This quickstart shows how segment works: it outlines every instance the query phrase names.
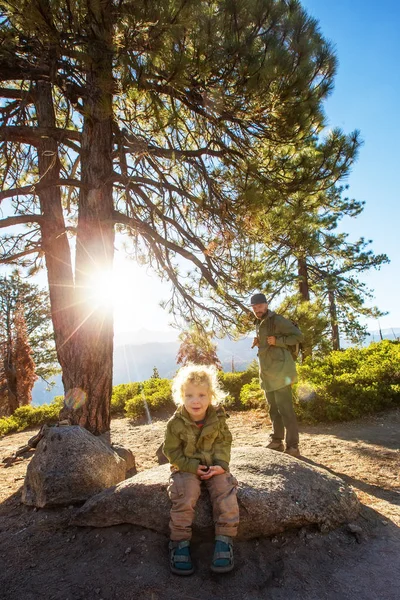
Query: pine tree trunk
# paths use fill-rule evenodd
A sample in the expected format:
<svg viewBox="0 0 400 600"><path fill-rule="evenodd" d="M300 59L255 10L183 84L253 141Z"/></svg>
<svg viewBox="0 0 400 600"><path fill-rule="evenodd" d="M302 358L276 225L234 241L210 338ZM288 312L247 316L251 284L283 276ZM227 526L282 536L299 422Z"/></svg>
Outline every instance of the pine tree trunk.
<svg viewBox="0 0 400 600"><path fill-rule="evenodd" d="M306 260L303 258L298 258L298 273L299 291L302 301L310 301L309 287L308 280L308 273Z"/></svg>
<svg viewBox="0 0 400 600"><path fill-rule="evenodd" d="M84 105L85 115L81 147L81 184L76 246L75 285L73 279L70 250L65 230L59 186L46 187L59 178L59 164L56 141L44 139L39 149L42 190L39 195L43 213L47 217L42 227L42 235L49 281L51 307L58 358L62 368L65 401L59 418L68 418L71 424L78 424L95 434L105 433L110 427L110 402L112 390L113 350L113 318L95 298L90 298L90 282L97 270L102 273L112 269L114 246L112 163L112 104L113 82L111 55L112 47L112 20L113 6L111 1L98 2L89 0L89 17L92 21L92 39L86 50L88 58ZM55 126L54 111L49 88L39 82L37 106L39 125Z"/></svg>
<svg viewBox="0 0 400 600"><path fill-rule="evenodd" d="M310 297L308 279L308 272L306 260L303 258L298 258L298 271L299 293L301 297L302 302L310 302ZM301 355L303 360L307 358L312 356L312 349L311 345L304 341L302 345Z"/></svg>
<svg viewBox="0 0 400 600"><path fill-rule="evenodd" d="M12 319L11 309L12 303L11 295L8 295L6 306L5 325L6 323L6 338L4 354L4 371L7 390L7 406L5 410L5 415L8 416L13 414L18 407L17 390L17 381L16 370L13 359Z"/></svg>
<svg viewBox="0 0 400 600"><path fill-rule="evenodd" d="M332 342L332 346L333 350L340 350L340 344L339 329L337 321L337 315L335 299L333 290L328 292L329 306L330 316L331 320Z"/></svg>
<svg viewBox="0 0 400 600"><path fill-rule="evenodd" d="M57 142L49 137L43 137L38 147L38 164L40 179L40 184L37 188L42 213L45 218L41 226L42 243L45 259L48 279L51 311L58 360L62 368L63 372L74 359L73 333L75 320L74 297L74 283L71 259L71 253L64 221L61 193L59 185L60 167ZM55 127L55 118L51 87L49 83L38 82L36 86L36 96L35 103L39 127Z"/></svg>
<svg viewBox="0 0 400 600"><path fill-rule="evenodd" d="M63 417L67 416L73 424L78 424L99 435L110 429L110 402L112 390L113 352L113 322L112 315L99 298L91 295L91 285L97 274L111 273L114 253L112 134L113 115L112 106L113 81L111 56L112 32L112 2L100 3L90 2L93 22L92 41L87 49L90 59L87 66L84 107L85 115L81 147L81 175L82 187L80 193L75 269L76 279L78 321L74 335L75 360L62 370L66 394L66 406L62 412Z"/></svg>

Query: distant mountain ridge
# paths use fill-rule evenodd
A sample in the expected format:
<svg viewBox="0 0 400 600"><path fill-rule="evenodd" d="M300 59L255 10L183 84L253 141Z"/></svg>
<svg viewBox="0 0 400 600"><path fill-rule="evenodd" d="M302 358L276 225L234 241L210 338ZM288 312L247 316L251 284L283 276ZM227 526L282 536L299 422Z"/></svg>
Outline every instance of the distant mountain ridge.
<svg viewBox="0 0 400 600"><path fill-rule="evenodd" d="M179 347L178 334L172 331L160 332L142 329L136 332L126 332L115 335L113 385L135 381L144 381L152 375L153 367L157 367L160 377L172 378L177 369L176 357ZM235 371L245 370L252 360L256 358L256 350L251 348L252 336L235 341L225 338L217 341L217 354L225 371L232 371L232 365ZM37 381L33 391L33 404L38 405L50 402L54 396L64 394L61 377L57 375L55 385L50 392L46 391L46 384L42 381ZM386 339L400 338L400 328L382 329L382 336ZM371 331L364 345L380 340L379 330Z"/></svg>

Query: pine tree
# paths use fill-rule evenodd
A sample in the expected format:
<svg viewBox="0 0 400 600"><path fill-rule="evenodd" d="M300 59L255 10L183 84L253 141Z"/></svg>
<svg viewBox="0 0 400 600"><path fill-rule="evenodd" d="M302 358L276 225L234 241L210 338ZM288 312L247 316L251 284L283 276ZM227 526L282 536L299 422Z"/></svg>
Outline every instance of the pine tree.
<svg viewBox="0 0 400 600"><path fill-rule="evenodd" d="M18 407L17 399L16 380L15 370L12 363L12 357L9 353L11 349L11 344L7 344L4 340L0 344L0 416L10 416Z"/></svg>
<svg viewBox="0 0 400 600"><path fill-rule="evenodd" d="M351 243L347 234L336 232L343 216L356 217L363 211L363 203L344 197L345 188L333 182L325 181L326 190L316 188L314 192L299 192L286 204L266 213L261 211L253 224L255 237L263 241L259 245L254 269L249 272L249 285L254 289L263 289L271 300L284 298L278 310L295 320L305 334L306 339L303 345L303 357L310 356L314 349L324 352L330 349L340 349L340 331L349 341L358 342L364 338L367 330L360 323L360 317L376 317L384 314L375 307L369 307L364 303L372 296L367 287L359 281L358 274L386 263L388 259L385 254L374 255L367 242L363 238ZM348 175L351 161L337 169L336 178L343 178Z"/></svg>
<svg viewBox="0 0 400 600"><path fill-rule="evenodd" d="M51 387L49 379L59 371L51 324L51 318L48 293L44 290L22 278L16 269L7 276L0 277L0 338L9 347L5 351L9 356L11 352L10 348L13 332L14 317L18 305L22 306L26 323L28 339L36 369L36 374Z"/></svg>
<svg viewBox="0 0 400 600"><path fill-rule="evenodd" d="M151 379L160 379L159 371L158 370L156 366L153 367L153 372L151 376Z"/></svg>
<svg viewBox="0 0 400 600"><path fill-rule="evenodd" d="M12 358L16 376L16 396L18 406L30 404L32 400L32 390L37 376L35 372L35 364L32 357L32 352L28 341L27 328L22 307L20 304L15 312L14 323L14 334Z"/></svg>
<svg viewBox="0 0 400 600"><path fill-rule="evenodd" d="M130 254L171 282L172 292L167 308L185 323L199 323L208 313L211 328L234 326L243 307L240 299L252 261L248 232L253 214L285 204L300 189L314 189L322 181L332 179L334 172L351 154L354 138L337 131L318 146L319 161L309 160L309 143L323 126L322 102L331 89L336 65L334 54L299 3L280 0L199 2L195 0L139 2L40 0L2 2L0 69L2 108L0 127L2 200L9 200L8 216L0 221L1 227L21 226L2 239L2 262L24 264L34 270L46 265L58 361L62 368L67 401L62 415L98 434L109 430L113 342L112 318L93 296L93 277L112 268L115 229L126 235L130 242ZM75 262L73 266L69 236L74 236ZM76 395L86 398L84 403L73 402Z"/></svg>
<svg viewBox="0 0 400 600"><path fill-rule="evenodd" d="M212 342L211 337L203 330L194 327L178 335L181 342L176 359L177 363L183 366L189 363L204 365L215 365L218 369L222 369L222 366L216 352L216 344Z"/></svg>

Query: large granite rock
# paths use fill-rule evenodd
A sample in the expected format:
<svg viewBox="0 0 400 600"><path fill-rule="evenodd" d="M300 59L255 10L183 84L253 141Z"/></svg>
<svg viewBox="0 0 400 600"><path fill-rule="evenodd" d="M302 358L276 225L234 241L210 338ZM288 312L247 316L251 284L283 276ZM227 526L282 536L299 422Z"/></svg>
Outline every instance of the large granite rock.
<svg viewBox="0 0 400 600"><path fill-rule="evenodd" d="M22 500L25 504L40 507L77 503L84 501L101 491L124 480L127 469L127 463L106 443L86 430L78 426L47 427L36 449L35 454L28 467L22 494Z"/></svg>
<svg viewBox="0 0 400 600"><path fill-rule="evenodd" d="M314 524L326 530L332 529L343 523L353 520L358 515L359 503L354 492L344 481L326 471L280 453L261 448L244 447L232 449L231 471L238 480L238 499L240 510L239 538L246 539L262 536L269 536L290 528L298 528ZM132 523L164 533L168 533L170 503L166 490L169 473L169 465L163 465L140 473L118 485L102 492L85 503L74 516L72 524L76 525L101 527L124 523ZM213 528L212 513L208 493L204 489L197 504L194 531L198 534L208 535Z"/></svg>

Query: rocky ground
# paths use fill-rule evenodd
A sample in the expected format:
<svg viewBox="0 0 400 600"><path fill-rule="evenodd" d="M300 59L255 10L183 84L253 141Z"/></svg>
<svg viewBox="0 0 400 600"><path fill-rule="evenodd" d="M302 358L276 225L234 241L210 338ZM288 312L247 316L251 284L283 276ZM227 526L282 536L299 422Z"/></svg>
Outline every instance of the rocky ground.
<svg viewBox="0 0 400 600"><path fill-rule="evenodd" d="M121 525L108 528L77 528L68 525L75 508L38 510L26 507L20 502L23 479L29 459L23 459L0 471L0 600L172 600L178 598L185 600L342 600L357 598L361 600L394 600L399 598L400 560L400 410L347 423L301 428L301 448L304 460L327 469L341 477L354 488L363 506L358 522L326 534L311 530L291 531L273 538L236 543L236 570L228 575L212 575L209 569L213 541L193 543L193 555L197 568L196 574L189 578L179 578L169 573L166 550L167 538L154 532L130 525ZM139 471L156 465L155 452L163 437L165 419L158 420L150 425L135 425L124 419L112 421L112 440L133 450ZM265 446L269 423L263 410L232 414L229 422L234 438L234 446ZM30 431L8 436L0 440L0 460L10 455L34 434Z"/></svg>

